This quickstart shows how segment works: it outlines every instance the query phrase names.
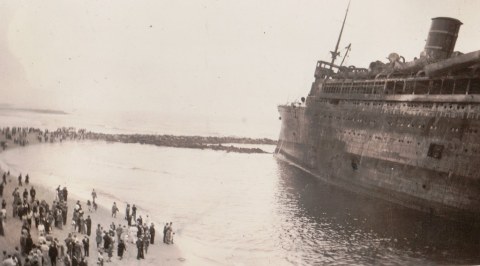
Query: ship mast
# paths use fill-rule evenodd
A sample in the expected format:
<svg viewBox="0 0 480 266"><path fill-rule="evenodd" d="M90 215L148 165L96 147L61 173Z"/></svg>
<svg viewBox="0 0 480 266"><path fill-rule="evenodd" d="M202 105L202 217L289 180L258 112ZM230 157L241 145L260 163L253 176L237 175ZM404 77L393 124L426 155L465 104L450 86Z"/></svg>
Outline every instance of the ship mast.
<svg viewBox="0 0 480 266"><path fill-rule="evenodd" d="M338 51L339 44L342 36L343 31L347 16L350 4L350 0L349 2L346 11L344 19L342 25L340 33L336 44L335 51L331 51L332 57L331 65L330 66L330 70L331 70L334 63L336 59L340 54Z"/></svg>
<svg viewBox="0 0 480 266"><path fill-rule="evenodd" d="M340 65L339 64L340 68L343 64L348 55L348 54L351 49L351 43L346 47L345 48L346 50L345 55L344 55Z"/></svg>

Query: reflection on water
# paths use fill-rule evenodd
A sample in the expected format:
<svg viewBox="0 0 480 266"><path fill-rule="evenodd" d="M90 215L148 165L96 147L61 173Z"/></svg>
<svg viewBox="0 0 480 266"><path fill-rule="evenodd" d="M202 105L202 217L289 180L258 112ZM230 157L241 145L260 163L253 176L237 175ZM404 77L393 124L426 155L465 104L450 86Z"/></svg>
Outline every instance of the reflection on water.
<svg viewBox="0 0 480 266"><path fill-rule="evenodd" d="M276 195L279 211L285 218L279 225L279 237L282 241L282 247L291 253L293 262L303 262L309 264L327 263L338 264L437 264L471 264L480 262L480 231L470 226L432 216L365 196L347 192L326 184L294 167L282 162L278 162L279 188Z"/></svg>
<svg viewBox="0 0 480 266"><path fill-rule="evenodd" d="M29 146L21 149L13 149L0 153L3 167L29 173L33 182L40 182L53 190L59 185L67 185L72 195L88 198L93 186L99 194L99 204L109 207L115 200L123 212L126 202L134 203L140 207L141 212L149 212L152 219L160 224L173 220L176 230L176 243L186 259L184 265L297 265L350 264L412 264L416 265L437 264L467 264L480 263L480 230L457 223L434 217L365 196L351 193L326 184L290 165L276 160L271 154L242 154L130 144L84 141Z"/></svg>

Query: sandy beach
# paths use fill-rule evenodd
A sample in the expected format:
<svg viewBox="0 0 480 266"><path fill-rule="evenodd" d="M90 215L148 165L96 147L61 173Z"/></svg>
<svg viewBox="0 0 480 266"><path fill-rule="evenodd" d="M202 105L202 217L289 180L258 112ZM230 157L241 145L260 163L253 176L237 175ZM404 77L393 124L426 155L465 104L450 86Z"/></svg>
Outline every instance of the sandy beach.
<svg viewBox="0 0 480 266"><path fill-rule="evenodd" d="M163 233L163 227L158 224L156 229L155 244L149 246L148 252L143 260L137 260L137 247L132 243L128 243L126 253L121 261L116 255L116 245L115 243L112 261L105 264L120 265L185 265L186 261L182 256L180 250L176 244L170 245L162 243ZM0 238L0 252L5 251L9 254L13 253L16 247L20 247L20 241L21 221L17 218L12 218L12 206L13 198L12 193L18 185L18 176L12 174L7 179L7 183L4 189L3 198L7 203L7 218L4 224L5 228L5 236ZM88 265L96 265L98 256L95 240L95 229L99 223L106 230L112 222L116 225L121 224L122 226L127 224L125 218L125 206L119 203L118 207L120 211L115 218L111 217L111 210L101 206L98 207L97 211L91 212L87 210L86 202L81 202L82 207L85 211L85 215L90 215L92 222L92 233L89 238L90 242L90 255L88 258ZM35 179L35 176L30 176L30 184L19 187L21 194L24 189L30 190L32 185L35 189L37 193L36 199L44 200L51 205L56 195L55 188L42 186L42 180ZM78 202L76 198L69 196L67 201L68 207L67 224L61 229L53 227L52 236L58 239L61 244L64 244L64 240L72 230L70 224L75 203ZM40 143L37 139L35 132L27 134L28 145L49 145ZM7 149L18 148L22 148L11 140L6 140L3 134L0 137L0 141L7 141ZM34 245L38 243L37 239L39 235L36 228L32 226L31 233ZM0 175L9 169L0 169ZM77 233L78 238L82 240L84 236ZM98 194L100 200L103 194ZM109 191L105 188L102 188L103 191ZM95 188L95 183L90 185ZM138 214L144 216L140 211ZM23 173L24 176L28 173Z"/></svg>

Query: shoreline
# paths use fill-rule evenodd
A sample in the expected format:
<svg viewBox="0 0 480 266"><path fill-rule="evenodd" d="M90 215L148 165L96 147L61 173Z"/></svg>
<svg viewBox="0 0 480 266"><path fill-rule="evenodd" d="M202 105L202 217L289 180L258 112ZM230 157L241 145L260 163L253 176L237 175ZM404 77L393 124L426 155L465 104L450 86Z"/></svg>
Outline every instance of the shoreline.
<svg viewBox="0 0 480 266"><path fill-rule="evenodd" d="M4 224L5 237L0 236L0 252L6 251L9 254L13 254L16 246L20 248L20 233L22 225L20 219L12 217L12 206L13 198L12 193L16 186L19 188L21 194L26 187L28 191L33 186L37 192L37 199L44 200L51 205L55 197L55 188L46 187L41 181L32 176L30 178L30 184L19 187L17 181L19 177L12 173L7 178L7 184L4 189L3 197L6 201L7 218ZM145 254L145 259L141 260L136 260L137 249L134 243L127 243L127 249L121 262L116 255L117 243L115 243L112 261L113 265L185 265L185 260L180 249L176 244L172 245L167 245L162 242L163 234L163 224L156 224L155 244L149 246L148 253ZM95 231L98 223L107 231L112 222L116 225L121 224L122 226L127 224L125 218L125 208L123 202L118 202L119 211L116 218L111 218L111 211L103 205L108 205L108 203L100 204L96 212L89 212L87 208L86 203L80 200L82 207L85 212L85 216L90 215L92 222L92 232L89 237L90 243L90 256L86 257L89 265L96 265L98 256L95 238ZM64 244L64 240L72 230L71 222L74 206L79 197L75 198L74 193L70 193L67 201L68 207L67 218L67 222L63 229L52 227L52 236L58 239L60 244ZM8 147L5 149L12 149L21 148L26 143L18 143L11 139L6 139L4 134L0 134L0 141L6 141ZM36 132L29 132L23 137L27 141L28 145L37 145L42 143L37 136ZM31 234L34 244L38 244L38 231L33 225L31 229ZM145 214L139 209L137 214L145 217ZM9 169L0 169L0 176ZM83 239L83 235L76 233L79 239ZM103 199L104 202L110 199ZM93 183L91 187L96 187ZM91 198L88 194L86 198ZM103 258L107 258L105 253ZM97 192L101 198L102 195Z"/></svg>

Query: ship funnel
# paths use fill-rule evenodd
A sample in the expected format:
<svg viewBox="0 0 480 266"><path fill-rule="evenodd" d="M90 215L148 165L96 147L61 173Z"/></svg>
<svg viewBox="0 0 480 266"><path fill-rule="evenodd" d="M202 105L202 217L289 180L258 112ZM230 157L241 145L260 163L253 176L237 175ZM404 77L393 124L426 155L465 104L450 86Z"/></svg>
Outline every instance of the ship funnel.
<svg viewBox="0 0 480 266"><path fill-rule="evenodd" d="M459 29L462 24L459 20L453 18L443 17L432 18L432 22L428 36L424 50L427 57L433 59L445 59L450 57L454 49L455 45L458 35Z"/></svg>

